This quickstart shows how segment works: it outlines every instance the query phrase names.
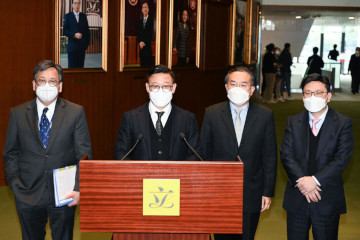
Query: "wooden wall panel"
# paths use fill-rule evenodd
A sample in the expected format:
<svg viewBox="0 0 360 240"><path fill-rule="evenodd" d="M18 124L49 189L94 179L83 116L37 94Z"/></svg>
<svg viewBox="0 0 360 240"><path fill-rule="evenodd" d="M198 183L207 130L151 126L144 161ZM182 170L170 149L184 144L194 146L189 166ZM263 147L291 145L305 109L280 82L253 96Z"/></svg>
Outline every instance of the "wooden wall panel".
<svg viewBox="0 0 360 240"><path fill-rule="evenodd" d="M88 122L92 142L94 159L112 159L117 132L124 112L144 104L149 99L145 90L146 75L147 70L140 69L122 72L118 72L119 60L119 29L120 1L111 1L109 3L109 13L108 62L108 71L92 73L65 73L62 97L84 106ZM17 1L0 1L0 9L2 13L0 17L0 50L1 54L0 63L1 68L0 75L2 90L0 97L0 147L1 153L4 148L10 108L24 102L29 101L35 97L31 86L33 68L41 59L54 59L54 14L55 10L54 1L44 0L19 0ZM219 28L228 29L228 11L229 5L211 3L211 11L204 20L206 8L203 8L203 20L209 21L201 39L205 47L202 61L211 65L218 64L222 67L209 71L194 68L190 69L174 69L178 86L174 99L175 104L196 114L199 124L202 122L205 107L226 99L223 79L226 73L228 53L227 46L228 42L228 35L224 33L218 34ZM168 1L162 0L162 11L160 63L167 65L168 33ZM0 185L5 184L5 178L3 162L0 159ZM209 27L215 23L215 27Z"/></svg>
<svg viewBox="0 0 360 240"><path fill-rule="evenodd" d="M229 46L230 27L231 5L226 1L222 1L217 2L213 1L208 1L204 3L203 32L203 50L202 54L203 62L203 70L219 69L223 69L229 66L229 52L230 44ZM217 17L221 15L221 18Z"/></svg>

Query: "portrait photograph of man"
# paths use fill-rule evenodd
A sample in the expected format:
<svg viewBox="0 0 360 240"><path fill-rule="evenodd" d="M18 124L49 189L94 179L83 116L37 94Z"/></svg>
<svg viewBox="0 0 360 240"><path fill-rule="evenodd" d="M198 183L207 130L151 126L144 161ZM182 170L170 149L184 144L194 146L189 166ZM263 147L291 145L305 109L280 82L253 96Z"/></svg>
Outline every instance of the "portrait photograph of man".
<svg viewBox="0 0 360 240"><path fill-rule="evenodd" d="M125 35L124 44L124 63L125 67L149 67L154 66L155 62L156 30L156 7L157 5L156 0L143 1L133 0L125 1L125 26L124 37Z"/></svg>
<svg viewBox="0 0 360 240"><path fill-rule="evenodd" d="M102 0L61 0L61 5L60 9L61 13L60 30L60 65L64 68L102 68L102 29L103 21Z"/></svg>

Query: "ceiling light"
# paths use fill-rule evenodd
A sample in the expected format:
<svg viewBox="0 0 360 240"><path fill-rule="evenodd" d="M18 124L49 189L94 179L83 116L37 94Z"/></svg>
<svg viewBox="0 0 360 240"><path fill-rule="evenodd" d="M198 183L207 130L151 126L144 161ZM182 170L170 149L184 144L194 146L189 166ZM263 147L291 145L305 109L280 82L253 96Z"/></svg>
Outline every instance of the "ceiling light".
<svg viewBox="0 0 360 240"><path fill-rule="evenodd" d="M348 17L348 19L352 19L351 20L355 19L355 17Z"/></svg>
<svg viewBox="0 0 360 240"><path fill-rule="evenodd" d="M297 19L301 19L303 17L299 16L294 17Z"/></svg>

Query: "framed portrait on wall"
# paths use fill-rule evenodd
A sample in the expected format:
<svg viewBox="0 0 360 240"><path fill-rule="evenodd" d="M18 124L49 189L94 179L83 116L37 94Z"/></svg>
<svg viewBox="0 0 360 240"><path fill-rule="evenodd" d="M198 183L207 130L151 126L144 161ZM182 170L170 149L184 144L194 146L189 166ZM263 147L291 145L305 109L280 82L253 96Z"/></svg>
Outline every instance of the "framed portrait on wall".
<svg viewBox="0 0 360 240"><path fill-rule="evenodd" d="M233 0L232 27L232 42L231 55L230 53L231 58L230 65L236 65L241 64L246 62L247 50L247 41L248 33L247 28L249 19L248 12L248 5L250 0Z"/></svg>
<svg viewBox="0 0 360 240"><path fill-rule="evenodd" d="M250 37L251 41L250 58L250 63L256 63L258 59L258 51L259 23L259 19L260 3L256 1L252 0L252 2L250 12L251 26Z"/></svg>
<svg viewBox="0 0 360 240"><path fill-rule="evenodd" d="M120 64L119 68L121 72L126 68L130 69L146 68L159 64L160 60L160 20L161 6L160 1L154 0L121 0L120 27Z"/></svg>
<svg viewBox="0 0 360 240"><path fill-rule="evenodd" d="M56 0L55 11L55 62L69 71L107 71L107 38L108 24L107 20L108 0Z"/></svg>
<svg viewBox="0 0 360 240"><path fill-rule="evenodd" d="M201 10L201 0L170 0L169 29L169 38L168 61L168 68L177 67L199 67L200 63L200 32Z"/></svg>

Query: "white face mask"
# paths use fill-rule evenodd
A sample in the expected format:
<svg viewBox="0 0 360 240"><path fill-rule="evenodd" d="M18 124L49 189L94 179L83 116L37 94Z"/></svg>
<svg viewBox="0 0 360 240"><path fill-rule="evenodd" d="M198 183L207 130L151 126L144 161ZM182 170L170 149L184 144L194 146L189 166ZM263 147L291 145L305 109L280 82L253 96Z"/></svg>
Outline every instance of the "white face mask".
<svg viewBox="0 0 360 240"><path fill-rule="evenodd" d="M44 102L50 102L56 98L58 94L58 87L53 87L48 84L50 83L47 83L43 86L37 86L36 90L36 94L41 101Z"/></svg>
<svg viewBox="0 0 360 240"><path fill-rule="evenodd" d="M161 89L160 88L158 92L153 92L152 90L149 94L150 99L155 106L160 108L161 107L165 107L172 99L173 94L172 91L166 92L165 92Z"/></svg>
<svg viewBox="0 0 360 240"><path fill-rule="evenodd" d="M280 56L280 51L275 51L275 54L278 56Z"/></svg>
<svg viewBox="0 0 360 240"><path fill-rule="evenodd" d="M324 99L325 98L316 97L312 95L311 97L303 99L304 105L304 106L308 111L312 113L321 111L326 105L326 98Z"/></svg>
<svg viewBox="0 0 360 240"><path fill-rule="evenodd" d="M228 90L228 95L227 95L230 101L236 105L242 105L249 100L250 96L249 92L248 92L243 89L239 87L235 87Z"/></svg>

